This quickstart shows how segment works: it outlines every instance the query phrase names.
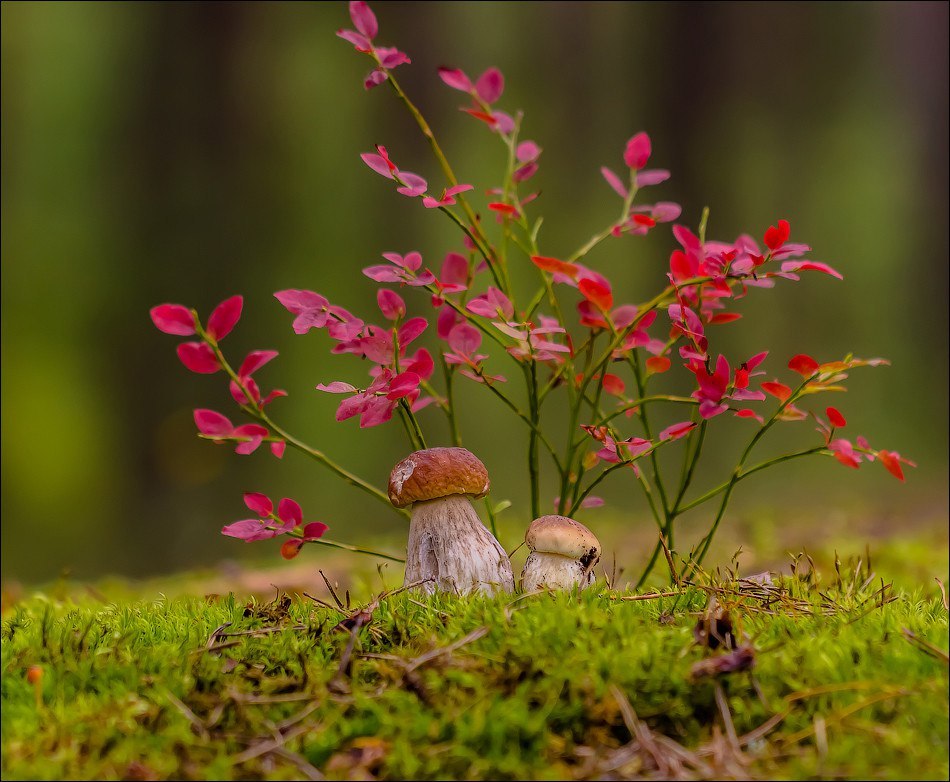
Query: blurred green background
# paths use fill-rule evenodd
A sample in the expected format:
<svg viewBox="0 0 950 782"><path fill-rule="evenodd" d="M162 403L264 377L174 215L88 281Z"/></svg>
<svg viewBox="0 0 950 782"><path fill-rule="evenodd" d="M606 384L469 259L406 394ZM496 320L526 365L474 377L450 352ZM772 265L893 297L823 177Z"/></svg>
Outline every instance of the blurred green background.
<svg viewBox="0 0 950 782"><path fill-rule="evenodd" d="M419 249L434 268L460 242L449 221L400 196L361 163L357 155L383 142L400 166L427 176L434 191L444 184L424 142L386 85L366 94L360 85L370 63L333 34L349 21L344 3L3 3L2 10L2 566L4 579L38 581L62 573L147 575L247 556L276 557L276 543L247 546L217 533L222 524L247 516L239 493L249 489L300 500L307 520L324 519L337 539L400 547L405 528L397 517L293 451L279 463L263 450L247 458L195 438L191 409L210 406L238 418L221 377L187 373L174 354L176 340L153 329L148 308L166 300L196 306L203 315L231 293L245 294L245 316L225 345L234 362L253 348L277 348L282 356L259 374L263 386L287 388L291 396L274 404L276 420L379 485L407 448L399 424L364 431L332 420L338 399L312 390L316 383L339 379L365 385L365 367L351 357L331 357L325 334L296 337L272 292L291 287L311 288L374 320L376 286L359 273L385 250ZM498 140L458 110L462 97L440 83L434 69L448 63L475 75L491 64L504 70L508 86L500 107L525 110L524 135L543 146L537 213L545 214L542 250L563 258L616 216L617 198L597 173L602 164L618 168L625 139L642 129L653 136L653 165L671 169L674 177L646 197L679 202L694 227L705 204L712 208L709 236L728 240L745 231L758 235L780 216L846 278L844 283L816 273L740 301L744 320L714 332L712 347L737 360L769 348L769 370L787 379L783 364L798 351L827 360L846 354L890 357L892 367L854 371L847 396L815 399L816 410L835 403L848 415L849 431L918 460L904 487L873 464L856 473L822 459L749 480L738 493L736 512L779 526L796 507L827 515L846 507L899 531L921 516L947 519L947 3L377 3L381 43L398 45L414 59L396 73L428 118L462 180L477 185L476 205L500 179L505 159ZM494 476L494 497L516 503L501 519L510 549L527 523L523 430L484 389L462 384L466 445L483 457ZM645 301L661 287L673 241L666 228L648 238L608 241L588 261L611 276L620 301ZM583 517L591 525L651 526L634 485L605 481L608 506ZM722 481L749 432L749 422L723 421L697 485ZM809 424L783 427L763 453L818 438ZM431 443L445 443L445 429L436 409L420 414ZM526 261L515 274L522 293L534 277ZM417 314L425 313L425 298L408 296Z"/></svg>

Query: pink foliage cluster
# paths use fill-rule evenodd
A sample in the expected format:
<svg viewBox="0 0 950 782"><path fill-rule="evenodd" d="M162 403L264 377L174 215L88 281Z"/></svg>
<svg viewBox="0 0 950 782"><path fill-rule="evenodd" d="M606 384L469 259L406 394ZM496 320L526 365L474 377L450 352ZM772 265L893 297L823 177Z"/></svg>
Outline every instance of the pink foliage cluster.
<svg viewBox="0 0 950 782"><path fill-rule="evenodd" d="M622 202L621 214L579 251L563 258L542 254L537 244L540 221L528 214L541 191L521 194L520 187L538 175L542 146L520 137L522 115L500 109L506 82L500 70L490 66L474 79L460 68L441 67L437 75L446 86L468 97L461 110L493 131L507 147L508 172L503 183L478 194L473 184L459 183L441 158L448 183L431 191L425 177L397 166L382 143L360 157L373 172L395 184L397 193L448 215L462 230L461 242L430 269L419 250L381 253L383 262L365 266L362 273L376 284L377 316L367 320L312 289L286 289L273 295L292 316L293 333L325 332L333 355L354 355L368 371L364 379L322 381L315 389L340 396L335 420L358 419L361 428L383 425L397 413L418 427L414 414L432 405L452 416L451 381L456 374L491 390L537 429L542 392L566 386L580 411L587 403L588 422L577 421L593 450L570 450L560 468L565 481L603 462L613 467L629 465L642 480L638 461L728 412L767 428L775 421L815 420L823 442L817 449L851 469L876 460L901 481L910 461L894 451L873 449L864 437L847 440L838 434L847 425L843 413L829 405L822 416L798 406L811 394L838 390L852 368L887 363L880 359L821 362L801 353L787 363L796 378L788 384L764 372L768 350L739 362L709 348L719 328L742 318L738 302L753 290L772 288L779 281L799 281L801 272L816 271L840 280L843 275L825 262L810 259L811 247L792 238L791 224L783 218L763 230L760 240L743 233L730 242L706 238L705 221L697 233L680 222L681 206L671 201L636 202L643 191L668 181L670 171L650 167L655 147L647 132L634 133L620 151L621 173L605 165L600 173ZM150 310L155 327L170 335L195 338L177 345L179 360L195 374L227 373L230 398L255 421L237 426L217 410L199 409L193 414L199 434L213 441L234 443L238 454L251 454L265 442L278 458L292 440L270 421L266 409L284 390L262 392L255 375L278 355L274 350L252 350L234 370L219 347L241 318L243 297L234 295L215 307L204 326L195 311L179 304L162 304ZM627 300L605 273L589 265L588 254L598 243L662 230L669 224L672 250L662 269L666 287L658 297L638 304ZM226 525L224 534L248 541L291 535L281 552L288 558L327 529L320 521L304 525L298 503L284 498L277 507L263 494L246 494L244 503L260 517ZM677 366L690 389L688 398L658 397L695 406L693 418L669 423L653 436L644 420L642 436L623 436L612 421L644 414L642 397L648 380ZM389 80L414 113L433 146L432 133L394 81L392 70L411 61L402 50L375 45L380 26L366 2L349 3L352 27L336 33L375 62L364 83L367 89ZM520 301L507 273L508 255L489 241L485 216L491 215L508 246L520 249L543 285L529 304ZM500 391L507 379L493 365L506 356L529 380L529 416ZM576 507L597 507L604 500L576 490L573 495ZM434 388L437 362L448 390L444 398ZM608 345L602 362L592 361L595 345ZM618 374L624 367L634 370L630 385ZM483 212L475 210L484 195Z"/></svg>

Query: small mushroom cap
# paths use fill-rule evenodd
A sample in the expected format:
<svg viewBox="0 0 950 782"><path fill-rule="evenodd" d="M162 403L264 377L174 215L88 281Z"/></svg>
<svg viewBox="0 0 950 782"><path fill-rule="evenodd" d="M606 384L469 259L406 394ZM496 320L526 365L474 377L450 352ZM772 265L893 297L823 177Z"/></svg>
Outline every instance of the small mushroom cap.
<svg viewBox="0 0 950 782"><path fill-rule="evenodd" d="M392 471L388 487L388 496L394 506L401 508L416 502L431 500L453 495L471 495L477 498L483 497L489 492L490 484L488 473L483 463L468 450L456 447L444 447L414 452L397 464Z"/></svg>
<svg viewBox="0 0 950 782"><path fill-rule="evenodd" d="M590 564L599 559L601 549L599 540L586 526L570 518L558 515L546 515L533 521L526 532L525 541L529 548L535 552L557 554L575 559L587 559Z"/></svg>

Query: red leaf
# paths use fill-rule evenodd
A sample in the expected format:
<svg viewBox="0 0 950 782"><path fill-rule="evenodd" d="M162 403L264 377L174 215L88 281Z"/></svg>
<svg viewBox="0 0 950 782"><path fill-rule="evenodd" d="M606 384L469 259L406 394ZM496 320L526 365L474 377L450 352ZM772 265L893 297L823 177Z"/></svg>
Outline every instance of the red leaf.
<svg viewBox="0 0 950 782"><path fill-rule="evenodd" d="M784 402L786 400L791 396L791 390L788 386L776 381L769 381L761 383L761 388L766 392Z"/></svg>
<svg viewBox="0 0 950 782"><path fill-rule="evenodd" d="M288 525L296 526L302 523L302 511L300 505L294 500L288 498L284 498L279 501L277 514L281 521Z"/></svg>
<svg viewBox="0 0 950 782"><path fill-rule="evenodd" d="M764 237L764 242L769 249L774 251L781 247L788 240L790 233L790 226L787 220L778 220L778 226L770 226L766 231Z"/></svg>
<svg viewBox="0 0 950 782"><path fill-rule="evenodd" d="M238 373L240 377L245 378L251 375L278 355L278 351L268 350L253 351L246 356L239 369Z"/></svg>
<svg viewBox="0 0 950 782"><path fill-rule="evenodd" d="M448 86L454 89L464 92L472 92L474 88L470 79L461 69L452 69L445 67L438 67L438 74L442 81Z"/></svg>
<svg viewBox="0 0 950 782"><path fill-rule="evenodd" d="M660 432L658 440L663 441L669 439L677 439L683 437L693 429L698 424L690 421L684 421L670 426Z"/></svg>
<svg viewBox="0 0 950 782"><path fill-rule="evenodd" d="M631 138L627 143L624 153L624 161L631 168L635 170L642 169L647 163L652 151L650 137L644 132L640 132Z"/></svg>
<svg viewBox="0 0 950 782"><path fill-rule="evenodd" d="M245 505L251 510L263 517L269 517L273 510L273 505L271 500L265 495L261 493L247 492L244 495Z"/></svg>
<svg viewBox="0 0 950 782"><path fill-rule="evenodd" d="M793 371L807 378L815 374L818 370L820 366L818 362L810 356L804 354L800 354L793 357L789 362L788 367Z"/></svg>
<svg viewBox="0 0 950 782"><path fill-rule="evenodd" d="M216 307L209 318L208 325L208 333L216 340L221 340L230 333L240 318L243 305L243 296L237 295L229 298Z"/></svg>
<svg viewBox="0 0 950 782"><path fill-rule="evenodd" d="M559 273L567 276L575 280L580 269L577 265L551 257L539 256L531 256L531 260L539 269L553 273Z"/></svg>
<svg viewBox="0 0 950 782"><path fill-rule="evenodd" d="M846 420L842 414L834 407L827 407L826 413L832 425L840 428L846 426Z"/></svg>
<svg viewBox="0 0 950 782"><path fill-rule="evenodd" d="M517 208L512 205L499 202L493 202L488 204L488 208L492 210L509 216L513 216L517 214Z"/></svg>
<svg viewBox="0 0 950 782"><path fill-rule="evenodd" d="M234 429L233 425L227 417L216 411L208 409L196 409L194 412L194 420L199 431L203 434L214 436L229 436Z"/></svg>
<svg viewBox="0 0 950 782"><path fill-rule="evenodd" d="M292 538L285 541L282 545L280 550L281 556L285 559L290 560L296 557L299 553L304 541L296 538Z"/></svg>
<svg viewBox="0 0 950 782"><path fill-rule="evenodd" d="M221 368L212 348L205 343L193 342L186 342L177 346L177 354L182 363L191 371L201 374L211 374L216 372Z"/></svg>
<svg viewBox="0 0 950 782"><path fill-rule="evenodd" d="M150 309L150 316L155 326L161 331L168 334L183 336L189 336L195 334L195 320L193 312L182 305L172 304L162 304Z"/></svg>
<svg viewBox="0 0 950 782"><path fill-rule="evenodd" d="M889 472L904 483L905 479L900 463L900 459L897 453L890 451L881 450L877 454L880 461Z"/></svg>
<svg viewBox="0 0 950 782"><path fill-rule="evenodd" d="M329 529L327 525L321 522L312 522L307 524L303 528L303 535L306 540L314 540L318 539Z"/></svg>
<svg viewBox="0 0 950 782"><path fill-rule="evenodd" d="M609 373L604 375L602 385L604 390L608 393L615 396L622 397L625 390L625 385L622 379L615 375Z"/></svg>
<svg viewBox="0 0 950 782"><path fill-rule="evenodd" d="M490 114L485 113L476 109L464 108L463 111L491 126L496 125L497 119Z"/></svg>
<svg viewBox="0 0 950 782"><path fill-rule="evenodd" d="M725 312L721 313L718 313L712 316L707 322L711 325L722 324L735 321L742 318L742 315L738 313Z"/></svg>
<svg viewBox="0 0 950 782"><path fill-rule="evenodd" d="M610 288L597 281L590 279L583 279L578 284L578 289L583 296L602 312L606 313L609 312L613 305L613 297Z"/></svg>

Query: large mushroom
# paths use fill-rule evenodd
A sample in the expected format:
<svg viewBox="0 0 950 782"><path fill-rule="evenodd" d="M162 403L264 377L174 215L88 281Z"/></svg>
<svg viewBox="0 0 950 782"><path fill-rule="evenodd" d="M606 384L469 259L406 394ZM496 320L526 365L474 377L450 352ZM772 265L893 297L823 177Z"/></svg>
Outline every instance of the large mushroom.
<svg viewBox="0 0 950 782"><path fill-rule="evenodd" d="M587 527L572 519L558 515L547 515L533 521L526 532L525 541L531 552L528 557L521 575L522 588L525 593L546 589L571 589L575 584L582 590L594 582L593 568L600 559L601 547L597 538Z"/></svg>
<svg viewBox="0 0 950 782"><path fill-rule="evenodd" d="M393 468L388 487L389 498L396 507L412 506L407 552L405 585L423 581L420 588L429 593L443 591L465 594L478 591L491 594L514 591L514 583L510 561L505 551L480 520L470 501L470 497L479 498L489 493L490 481L484 464L468 450L456 447L427 449L410 454Z"/></svg>

